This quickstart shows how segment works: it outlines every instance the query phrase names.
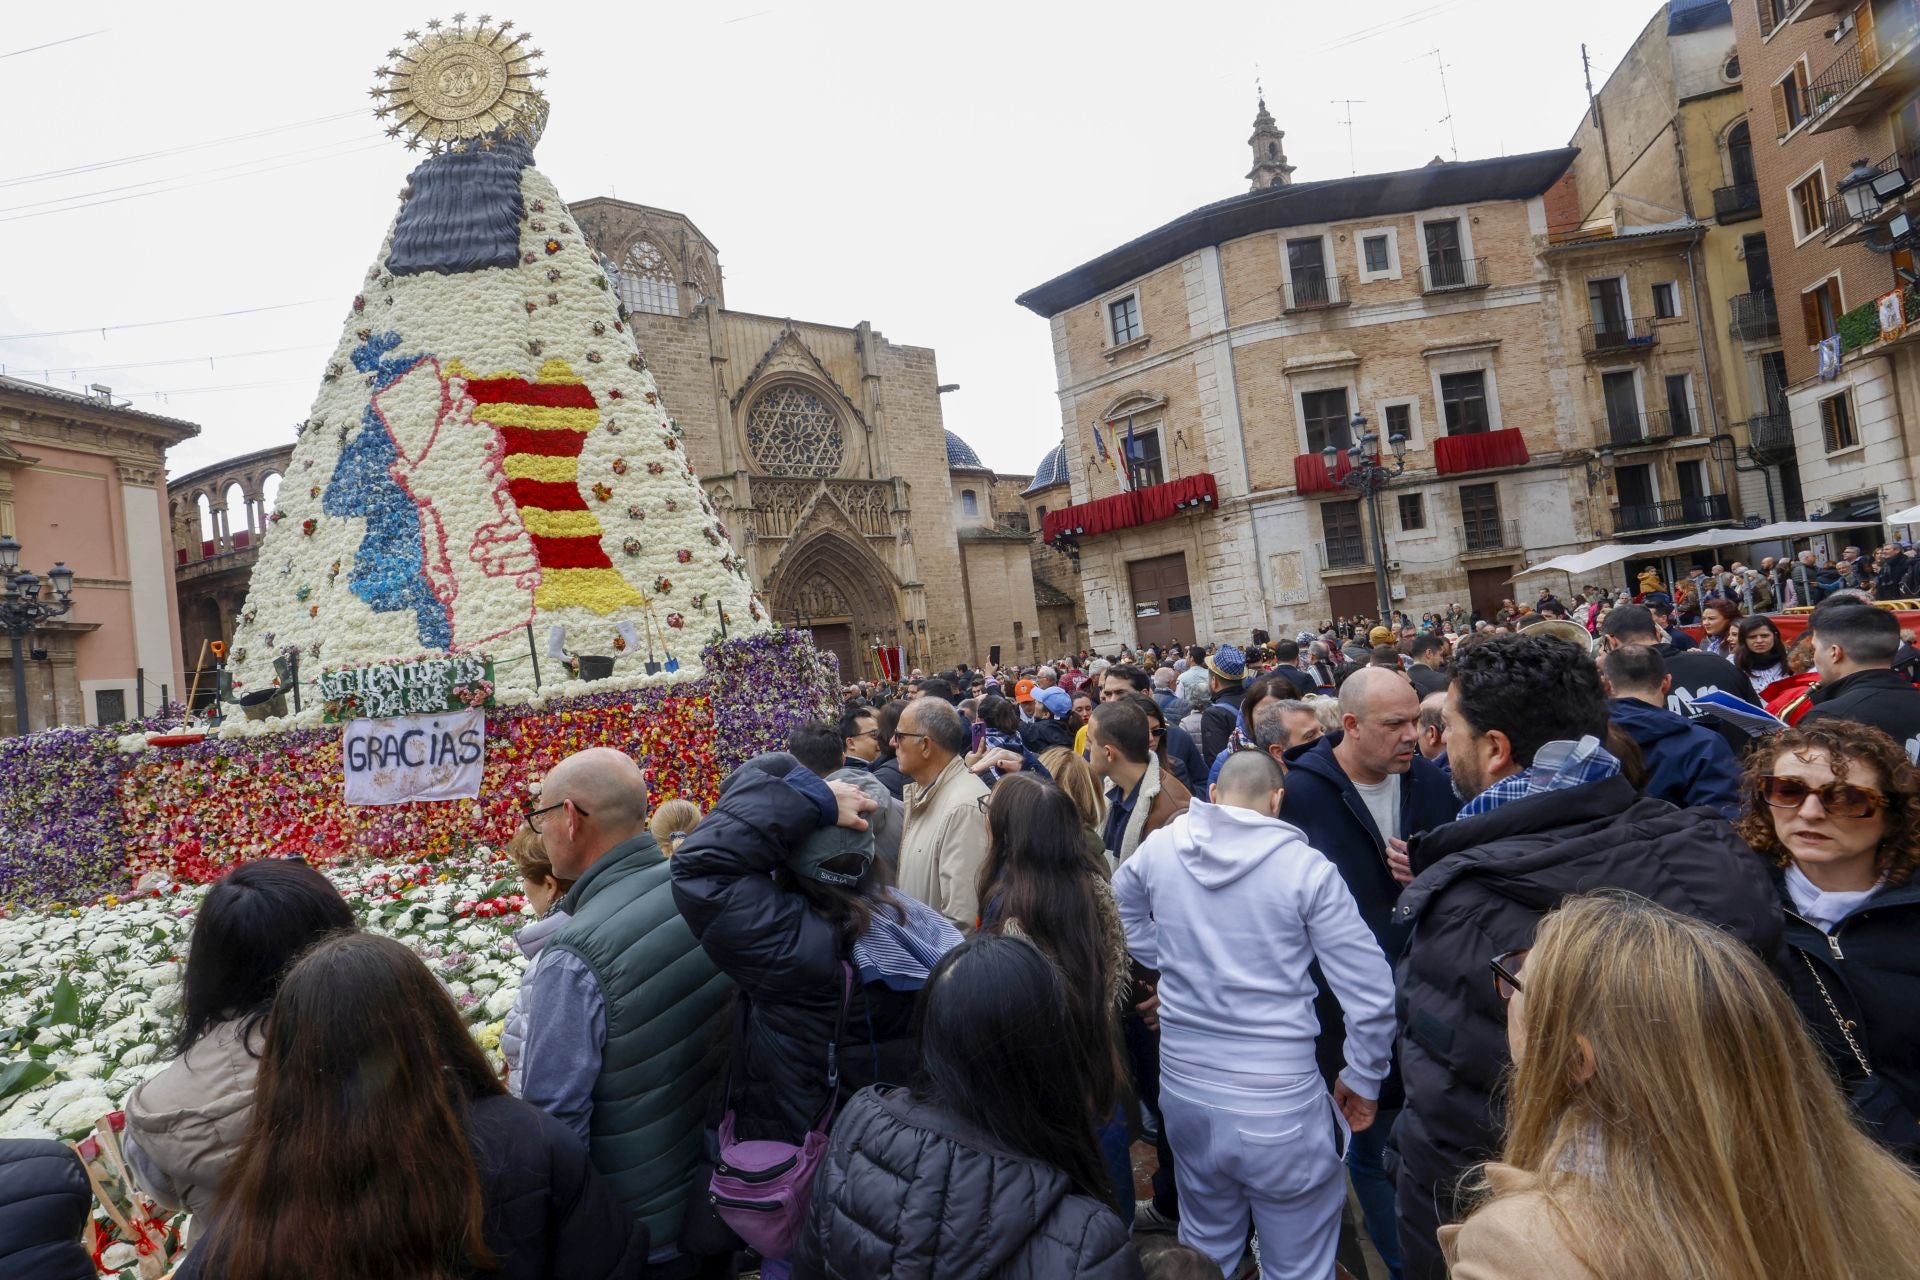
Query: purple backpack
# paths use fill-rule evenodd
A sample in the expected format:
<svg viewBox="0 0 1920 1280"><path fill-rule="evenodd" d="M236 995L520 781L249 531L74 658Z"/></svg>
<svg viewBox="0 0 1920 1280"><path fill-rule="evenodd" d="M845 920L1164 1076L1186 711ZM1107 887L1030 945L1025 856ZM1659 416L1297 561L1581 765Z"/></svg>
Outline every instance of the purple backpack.
<svg viewBox="0 0 1920 1280"><path fill-rule="evenodd" d="M764 1259L787 1259L807 1216L812 1182L828 1146L828 1130L837 1106L840 1075L837 1052L846 1024L853 982L853 968L843 961L843 993L833 1035L827 1046L827 1098L821 1113L798 1146L774 1140L738 1141L735 1136L735 1114L729 1102L719 1129L719 1156L709 1186L709 1198L721 1219ZM743 1004L740 1045L744 1051L746 1020ZM732 1068L730 1064L724 1096L730 1098Z"/></svg>

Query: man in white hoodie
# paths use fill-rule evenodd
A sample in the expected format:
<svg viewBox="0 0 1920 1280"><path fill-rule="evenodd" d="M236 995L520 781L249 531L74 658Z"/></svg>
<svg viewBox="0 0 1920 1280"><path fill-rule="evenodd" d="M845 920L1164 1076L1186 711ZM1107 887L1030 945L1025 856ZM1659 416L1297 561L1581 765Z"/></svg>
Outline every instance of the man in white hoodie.
<svg viewBox="0 0 1920 1280"><path fill-rule="evenodd" d="M1161 1107L1180 1197L1180 1237L1233 1276L1251 1223L1263 1241L1262 1277L1321 1280L1332 1273L1345 1192L1345 1133L1371 1125L1381 1084L1388 1071L1394 1027L1392 974L1337 869L1278 815L1284 782L1278 764L1264 752L1230 754L1214 787L1215 804L1193 800L1187 813L1145 839L1112 879L1130 951L1140 963L1160 971ZM1344 1064L1330 1098L1315 1063L1315 985L1308 968L1317 960L1346 1016Z"/></svg>

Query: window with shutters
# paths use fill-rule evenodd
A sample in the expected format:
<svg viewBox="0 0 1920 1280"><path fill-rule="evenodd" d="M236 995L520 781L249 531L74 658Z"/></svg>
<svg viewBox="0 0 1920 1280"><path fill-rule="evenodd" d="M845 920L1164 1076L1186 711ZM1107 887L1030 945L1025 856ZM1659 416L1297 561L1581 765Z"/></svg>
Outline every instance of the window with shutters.
<svg viewBox="0 0 1920 1280"><path fill-rule="evenodd" d="M1300 398L1308 452L1317 453L1330 444L1344 451L1353 443L1348 393L1343 387L1328 390L1303 392Z"/></svg>
<svg viewBox="0 0 1920 1280"><path fill-rule="evenodd" d="M1689 436L1693 434L1691 380L1688 373L1665 376L1665 387L1671 431L1674 436Z"/></svg>
<svg viewBox="0 0 1920 1280"><path fill-rule="evenodd" d="M1836 334L1839 317L1844 313L1839 276L1833 276L1802 293L1803 324L1808 345L1813 345Z"/></svg>
<svg viewBox="0 0 1920 1280"><path fill-rule="evenodd" d="M1859 442L1851 410L1849 393L1843 392L1819 401L1820 418L1824 450L1829 455L1857 446Z"/></svg>
<svg viewBox="0 0 1920 1280"><path fill-rule="evenodd" d="M1820 233L1826 226L1827 194L1823 170L1817 169L1790 189L1790 203L1794 224L1796 243L1803 242Z"/></svg>
<svg viewBox="0 0 1920 1280"><path fill-rule="evenodd" d="M1465 547L1470 551L1498 548L1503 545L1498 488L1497 484L1462 485L1459 491Z"/></svg>
<svg viewBox="0 0 1920 1280"><path fill-rule="evenodd" d="M1367 560L1359 501L1332 501L1321 504L1327 566L1331 568L1354 566L1365 564Z"/></svg>
<svg viewBox="0 0 1920 1280"><path fill-rule="evenodd" d="M1484 370L1467 371L1440 376L1441 396L1447 435L1457 435L1487 432L1490 428Z"/></svg>
<svg viewBox="0 0 1920 1280"><path fill-rule="evenodd" d="M1807 61L1803 58L1794 64L1788 74L1773 84L1772 95L1777 136L1783 138L1805 122L1808 112L1806 90L1810 77Z"/></svg>
<svg viewBox="0 0 1920 1280"><path fill-rule="evenodd" d="M1785 19L1787 15L1797 0L1755 0L1757 8L1760 30L1763 38L1770 35Z"/></svg>

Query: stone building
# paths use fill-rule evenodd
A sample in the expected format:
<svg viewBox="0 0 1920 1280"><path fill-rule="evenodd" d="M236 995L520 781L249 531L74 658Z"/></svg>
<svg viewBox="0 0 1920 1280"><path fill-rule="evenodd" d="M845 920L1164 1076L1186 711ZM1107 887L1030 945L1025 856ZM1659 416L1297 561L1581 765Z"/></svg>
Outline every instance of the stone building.
<svg viewBox="0 0 1920 1280"><path fill-rule="evenodd" d="M102 386L81 394L0 376L0 536L11 536L24 546L21 568L43 575L56 559L75 572L74 608L36 631L28 643L28 725L36 731L53 725L113 723L160 709L163 686L173 698L182 692L179 626L173 595L171 523L162 491L165 449L199 434L193 423L129 409ZM0 644L0 730L19 732L9 648Z"/></svg>
<svg viewBox="0 0 1920 1280"><path fill-rule="evenodd" d="M873 645L900 645L915 666L987 661L997 645L1004 661L1031 661L1040 620L1020 490L1028 478L996 476L943 425L935 357L930 349L895 345L866 322L846 327L727 310L717 250L685 215L604 197L571 203L575 218L606 265L668 406L685 433L688 452L776 621L808 628L849 674L874 672Z"/></svg>
<svg viewBox="0 0 1920 1280"><path fill-rule="evenodd" d="M260 540L273 513L278 488L290 462L293 446L288 443L227 460L168 481L168 500L175 559L174 579L188 689L195 689L194 674L198 674L196 703L210 701L216 688L211 642L232 642L235 623L243 609Z"/></svg>
<svg viewBox="0 0 1920 1280"><path fill-rule="evenodd" d="M1751 138L1752 178L1770 251L1767 278L1778 299L1777 399L1790 419L1792 445L1808 514L1870 520L1920 501L1920 412L1920 383L1911 250L1890 253L1890 228L1920 176L1920 4L1913 0L1732 0L1731 13ZM1877 195L1857 218L1841 189L1855 175ZM1824 339L1836 348L1824 376L1817 350ZM1884 326L1880 300L1890 304Z"/></svg>
<svg viewBox="0 0 1920 1280"><path fill-rule="evenodd" d="M1246 637L1254 627L1289 633L1333 617L1379 613L1367 504L1343 484L1345 456L1329 471L1322 447L1348 448L1361 415L1380 438L1405 437L1405 470L1378 499L1391 601L1413 614L1470 599L1490 614L1528 558L1590 544L1613 516L1589 483L1590 445L1573 401L1581 355L1564 341L1556 282L1539 256L1549 239L1546 194L1568 169L1575 152L1560 150L1316 182L1294 182L1269 119L1255 118L1252 191L1197 209L1026 292L1017 302L1050 321L1071 505L1048 509L1043 536L1078 555L1090 644ZM1116 464L1130 434L1132 486Z"/></svg>
<svg viewBox="0 0 1920 1280"><path fill-rule="evenodd" d="M1778 326L1743 90L1730 10L1723 0L1678 0L1661 6L1597 94L1569 143L1580 153L1549 201L1565 200L1565 217L1554 216L1547 258L1562 283L1563 318L1584 356L1578 405L1599 460L1595 475L1612 499L1616 541L1666 537L1752 515L1768 520L1797 518L1803 511L1782 396Z"/></svg>

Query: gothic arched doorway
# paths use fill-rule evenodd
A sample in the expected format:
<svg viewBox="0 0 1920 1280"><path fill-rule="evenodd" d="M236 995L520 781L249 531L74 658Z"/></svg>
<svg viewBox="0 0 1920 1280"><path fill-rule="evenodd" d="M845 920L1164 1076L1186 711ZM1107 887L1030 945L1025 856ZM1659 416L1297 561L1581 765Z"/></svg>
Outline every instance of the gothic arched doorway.
<svg viewBox="0 0 1920 1280"><path fill-rule="evenodd" d="M871 647L876 642L895 645L901 642L900 598L892 575L873 553L839 530L821 530L790 551L774 569L767 593L776 622L811 631L817 648L836 654L845 680L868 678L874 674Z"/></svg>

